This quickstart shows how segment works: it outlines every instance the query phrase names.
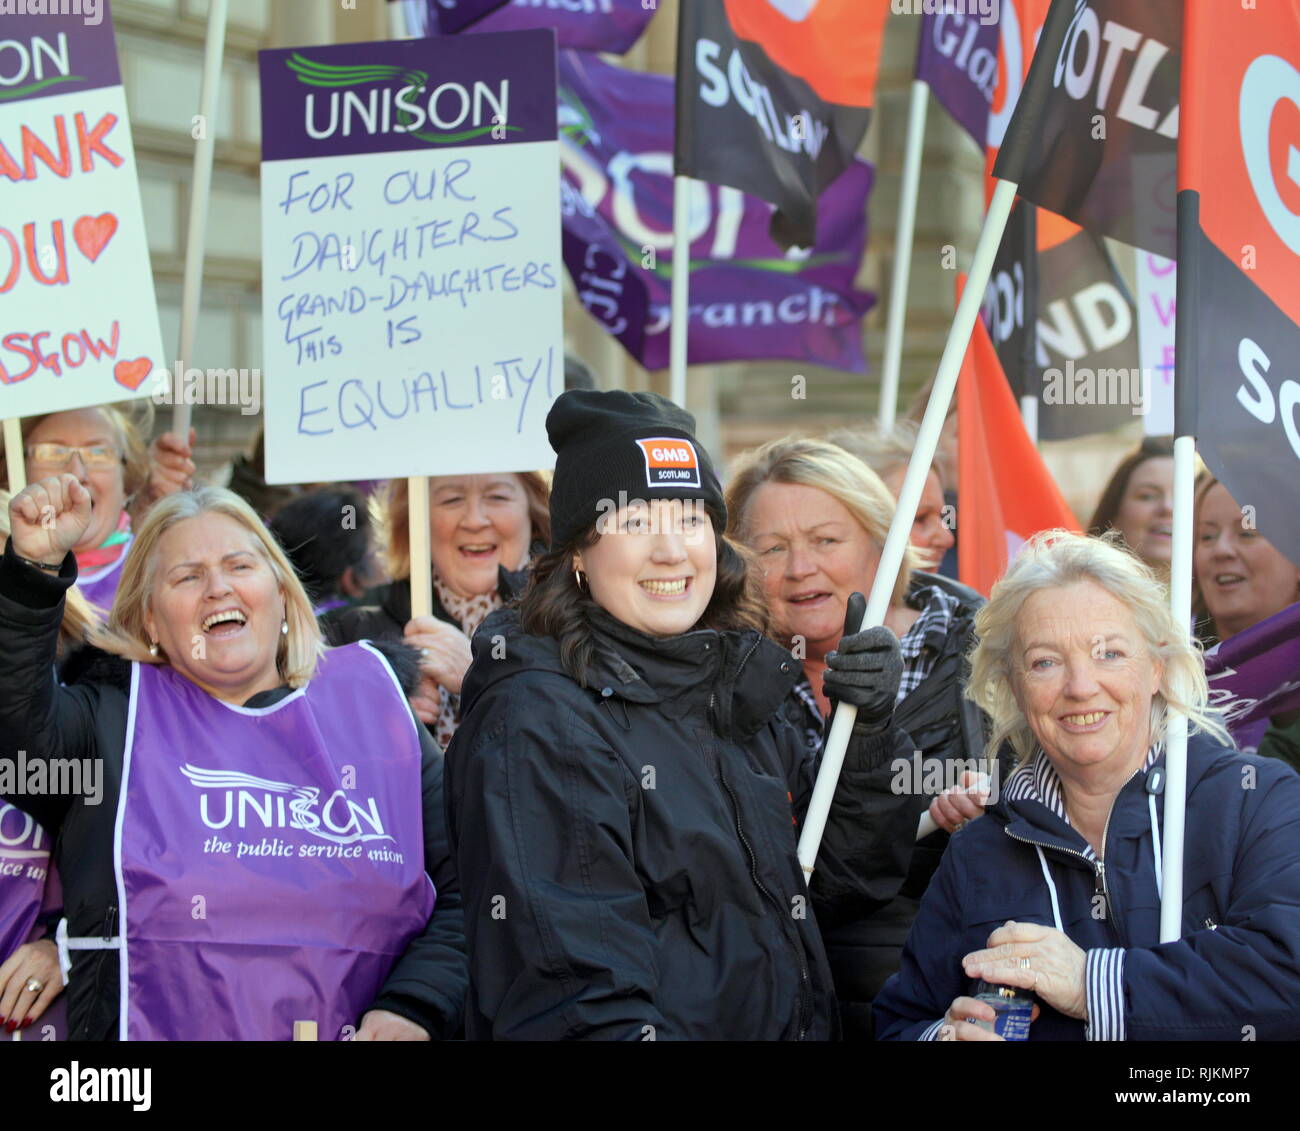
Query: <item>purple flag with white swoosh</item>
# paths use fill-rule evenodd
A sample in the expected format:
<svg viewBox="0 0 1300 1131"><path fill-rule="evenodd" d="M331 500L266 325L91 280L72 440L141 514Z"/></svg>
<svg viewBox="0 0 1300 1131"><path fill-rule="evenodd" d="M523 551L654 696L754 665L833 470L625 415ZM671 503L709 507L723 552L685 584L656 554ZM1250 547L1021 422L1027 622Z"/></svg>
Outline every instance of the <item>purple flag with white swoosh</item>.
<svg viewBox="0 0 1300 1131"><path fill-rule="evenodd" d="M561 151L565 174L562 196L565 262L585 308L648 369L667 366L672 225L673 82L670 78L633 72L566 50L559 55ZM695 182L691 207L690 363L788 358L855 372L865 372L861 321L876 299L853 285L866 243L866 204L873 180L872 166L857 160L820 197L816 245L807 253L786 254L769 237L771 206L736 189Z"/></svg>

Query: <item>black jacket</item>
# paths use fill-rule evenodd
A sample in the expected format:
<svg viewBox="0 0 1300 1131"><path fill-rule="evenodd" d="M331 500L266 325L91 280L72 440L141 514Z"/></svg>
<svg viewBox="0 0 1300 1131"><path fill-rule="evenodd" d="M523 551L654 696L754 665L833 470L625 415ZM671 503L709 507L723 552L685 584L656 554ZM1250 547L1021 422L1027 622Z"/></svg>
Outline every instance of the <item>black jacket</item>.
<svg viewBox="0 0 1300 1131"><path fill-rule="evenodd" d="M368 592L364 604L344 607L327 612L318 619L328 644L334 646L360 641L403 640L405 626L411 619L410 584L404 579L383 584ZM498 571L498 591L504 603L509 603L522 594L528 578L527 570L510 571L501 566ZM432 616L458 628L459 624L443 607L435 591L432 596Z"/></svg>
<svg viewBox="0 0 1300 1131"><path fill-rule="evenodd" d="M664 640L646 637L597 609L589 617L600 650L587 688L564 671L556 640L523 634L515 609L494 612L473 639L474 660L464 684L464 721L447 751L448 826L465 893L471 981L465 1028L470 1039L828 1039L839 1031L829 970L795 849L813 778L813 757L782 707L799 667L790 654L756 632L694 631ZM907 735L894 731L851 741L815 873L811 901L857 894L871 884L866 871L905 836L900 826L864 822L865 797L889 789L890 760L907 752Z"/></svg>
<svg viewBox="0 0 1300 1131"><path fill-rule="evenodd" d="M889 977L899 969L903 947L925 891L940 862L950 837L942 830L916 843L916 824L935 796L901 789L888 799L894 808L901 811L911 831L897 859L901 864L890 877L878 872L876 896L880 903L855 905L850 897L823 913L823 934L840 1004L845 1037L850 1040L868 1039L871 1033L871 1002ZM897 706L894 722L908 736L906 759L920 750L924 767L937 760L982 758L986 734L984 713L963 695L969 673L966 657L974 643L974 615L986 601L974 590L937 575L915 574L913 587L937 586L961 601L947 636L936 641L939 652L930 675ZM944 781L957 778L951 772Z"/></svg>
<svg viewBox="0 0 1300 1131"><path fill-rule="evenodd" d="M8 690L0 699L0 756L11 757L25 749L29 763L39 757L96 757L102 763L103 795L98 805L81 796L18 796L6 799L28 812L55 837L54 858L62 883L70 936L116 936L118 907L112 846L127 727L130 671L126 661L89 648L73 654L60 672L66 686L59 687L52 673L65 592L76 578L75 560L69 553L57 578L17 561L8 545L0 562L0 684ZM460 1028L467 977L461 897L444 825L442 753L421 727L425 867L437 890L436 907L424 932L411 941L370 1008L389 1010L425 1027L434 1039L455 1036ZM74 951L67 996L71 1040L115 1040L119 1014L118 958L115 951ZM415 679L415 660L409 648L384 650L400 678ZM246 707L269 706L290 691L286 686L251 697Z"/></svg>

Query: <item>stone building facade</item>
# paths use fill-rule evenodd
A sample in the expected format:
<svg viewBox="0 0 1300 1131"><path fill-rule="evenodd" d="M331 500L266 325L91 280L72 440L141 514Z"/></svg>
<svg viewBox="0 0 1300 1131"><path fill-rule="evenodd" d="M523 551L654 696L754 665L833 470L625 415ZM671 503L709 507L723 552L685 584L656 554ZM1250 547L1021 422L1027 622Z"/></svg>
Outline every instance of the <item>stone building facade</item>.
<svg viewBox="0 0 1300 1131"><path fill-rule="evenodd" d="M225 49L201 316L192 366L261 369L258 49L387 38L389 17L385 0L231 0ZM870 241L858 282L879 296L864 330L871 373L864 376L786 362L698 366L691 369L689 405L699 418L702 438L724 458L746 446L793 429L811 433L869 418L878 410L880 365L907 113L919 17L892 15L887 24L873 123L861 151L876 167L876 186L870 202ZM193 150L208 0L113 0L113 12L138 159L165 346L176 348ZM956 268L967 267L981 220L982 156L964 132L933 102L927 126L900 395L901 412L936 367L952 312L954 271L944 265L944 248L954 249ZM567 289L565 324L567 346L590 363L606 386L667 391L667 372L646 373L587 316ZM251 443L260 421L233 408L197 407L201 468L209 474ZM677 0L658 0L659 8L646 34L621 62L633 68L670 74L674 66ZM1048 456L1075 483L1084 467L1098 471L1129 438L1108 437L1062 446ZM806 376L806 399L791 399L791 376L797 372Z"/></svg>

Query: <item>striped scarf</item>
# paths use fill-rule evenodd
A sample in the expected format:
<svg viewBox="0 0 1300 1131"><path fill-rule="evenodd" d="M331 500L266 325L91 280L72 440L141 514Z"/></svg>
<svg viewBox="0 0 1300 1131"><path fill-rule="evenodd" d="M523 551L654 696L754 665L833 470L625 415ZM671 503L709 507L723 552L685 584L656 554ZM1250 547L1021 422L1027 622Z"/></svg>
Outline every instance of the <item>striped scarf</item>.
<svg viewBox="0 0 1300 1131"><path fill-rule="evenodd" d="M470 640L486 617L504 603L497 589L467 598L455 593L434 570L432 579L434 591L443 608ZM434 730L435 738L445 750L460 723L460 695L439 686L440 708ZM520 568L527 568L531 558L526 557Z"/></svg>
<svg viewBox="0 0 1300 1131"><path fill-rule="evenodd" d="M120 514L115 529L99 547L91 550L74 553L79 573L94 571L117 561L123 553L130 540L131 524L130 517L125 508Z"/></svg>

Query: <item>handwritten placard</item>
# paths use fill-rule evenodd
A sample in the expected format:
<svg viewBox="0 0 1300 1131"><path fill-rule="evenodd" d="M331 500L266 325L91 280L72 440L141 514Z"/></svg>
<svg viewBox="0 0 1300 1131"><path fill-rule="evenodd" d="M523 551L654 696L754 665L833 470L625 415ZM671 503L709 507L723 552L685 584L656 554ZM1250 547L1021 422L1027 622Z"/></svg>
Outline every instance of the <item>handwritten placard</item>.
<svg viewBox="0 0 1300 1131"><path fill-rule="evenodd" d="M261 52L263 136L262 196L266 473L271 483L523 470L554 464L543 423L552 401L563 389L560 221L554 37L551 31L529 31L451 40L414 40Z"/></svg>
<svg viewBox="0 0 1300 1131"><path fill-rule="evenodd" d="M1144 417L1144 433L1148 435L1169 435L1174 431L1174 377L1176 314L1176 262L1140 249L1137 253L1138 335L1141 365L1149 382L1148 411Z"/></svg>
<svg viewBox="0 0 1300 1131"><path fill-rule="evenodd" d="M145 396L153 390L149 375L165 364L130 132L111 23L106 14L98 24L86 24L80 16L30 15L6 17L0 30L0 417L19 417Z"/></svg>

